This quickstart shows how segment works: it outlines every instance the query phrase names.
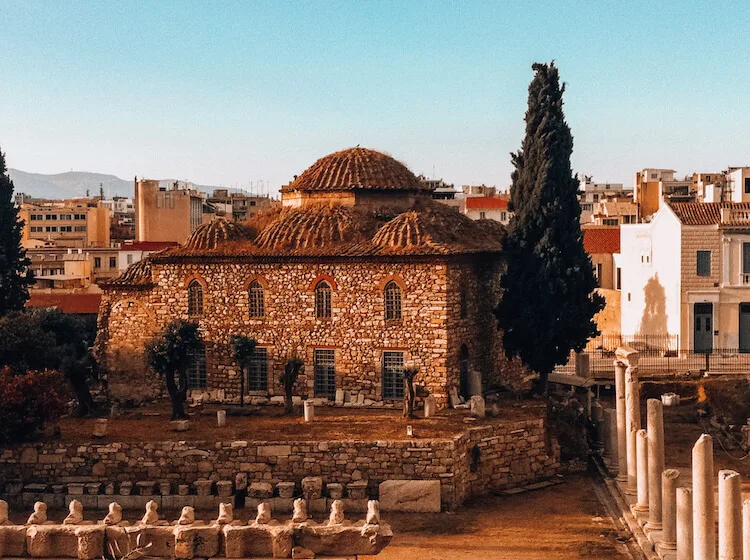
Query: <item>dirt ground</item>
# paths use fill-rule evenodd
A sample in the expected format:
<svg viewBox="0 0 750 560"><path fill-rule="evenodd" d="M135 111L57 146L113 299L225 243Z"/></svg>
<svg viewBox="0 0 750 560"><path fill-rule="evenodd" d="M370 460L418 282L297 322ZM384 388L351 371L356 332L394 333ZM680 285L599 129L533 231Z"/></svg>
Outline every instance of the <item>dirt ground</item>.
<svg viewBox="0 0 750 560"><path fill-rule="evenodd" d="M524 402L508 401L502 405L500 415L494 418L472 419L468 410L441 410L436 417L424 419L420 410L417 418L410 420L404 419L400 410L384 410L316 407L315 422L304 423L301 407L296 407L293 417L283 417L283 407L276 406L245 407L244 412L235 406L204 405L190 410L191 428L186 432L173 432L169 423L171 412L168 404L152 405L124 411L116 418L109 419L107 436L95 441L103 443L114 442L167 441L226 441L230 440L283 441L407 439L406 426L412 424L415 438L431 438L450 437L463 431L468 426L505 422L538 417L545 412L544 406L537 401ZM70 417L60 420L61 440L68 442L91 442L95 419ZM216 411L220 408L228 410L227 425L222 428L217 428Z"/></svg>
<svg viewBox="0 0 750 560"><path fill-rule="evenodd" d="M378 556L362 557L375 560L567 560L631 558L625 545L616 540L618 535L614 524L593 490L594 481L585 475L567 476L565 483L538 491L507 497L492 496L472 501L454 513L432 514L384 514L383 518L392 526L395 535L392 543Z"/></svg>

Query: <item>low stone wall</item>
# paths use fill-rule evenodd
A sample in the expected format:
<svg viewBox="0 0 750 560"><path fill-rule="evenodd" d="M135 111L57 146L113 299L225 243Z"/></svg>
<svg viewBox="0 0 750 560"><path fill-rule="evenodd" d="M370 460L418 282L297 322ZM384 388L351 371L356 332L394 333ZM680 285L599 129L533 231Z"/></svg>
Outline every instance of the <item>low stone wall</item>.
<svg viewBox="0 0 750 560"><path fill-rule="evenodd" d="M451 438L374 441L275 442L270 441L176 442L85 444L44 442L6 448L0 451L0 470L7 484L0 491L5 493L12 480L16 485L40 484L135 482L139 481L170 482L172 489L201 480L236 482L238 474L250 484L254 482L294 482L298 485L306 476L320 476L326 484L366 481L369 496L376 497L379 484L386 480L440 480L442 506L449 509L461 504L467 497L516 486L553 475L559 470L559 449L554 442L548 443L543 418L500 422L469 428L463 433Z"/></svg>

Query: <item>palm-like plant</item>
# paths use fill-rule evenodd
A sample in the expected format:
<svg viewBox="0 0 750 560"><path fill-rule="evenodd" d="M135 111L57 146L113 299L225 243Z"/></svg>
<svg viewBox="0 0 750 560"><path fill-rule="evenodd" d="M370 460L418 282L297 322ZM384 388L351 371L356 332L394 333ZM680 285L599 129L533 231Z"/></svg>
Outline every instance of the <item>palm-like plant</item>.
<svg viewBox="0 0 750 560"><path fill-rule="evenodd" d="M255 340L243 335L232 335L230 342L234 357L240 367L241 372L240 381L240 405L244 407L245 381L247 371L251 363L257 345Z"/></svg>

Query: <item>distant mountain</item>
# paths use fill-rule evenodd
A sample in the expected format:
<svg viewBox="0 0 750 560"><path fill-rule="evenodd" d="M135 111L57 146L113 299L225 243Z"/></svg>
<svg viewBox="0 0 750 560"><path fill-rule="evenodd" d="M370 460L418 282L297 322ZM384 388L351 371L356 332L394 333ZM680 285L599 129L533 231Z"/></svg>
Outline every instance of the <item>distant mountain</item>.
<svg viewBox="0 0 750 560"><path fill-rule="evenodd" d="M105 198L110 198L115 195L129 197L133 197L134 187L133 181L123 180L113 175L88 172L77 172L73 171L57 174L46 174L32 173L10 168L9 174L14 183L16 193L24 193L33 197L55 199L78 197L85 197L88 190L91 196L97 196L101 185L104 189ZM196 189L211 194L215 188L219 187L204 185L193 185ZM174 183L175 179L160 179L160 185L167 187ZM233 191L238 189L228 189Z"/></svg>
<svg viewBox="0 0 750 560"><path fill-rule="evenodd" d="M99 194L100 183L102 185L107 198L117 195L129 197L133 195L133 182L120 179L114 175L86 172L69 172L48 175L35 173L30 173L10 168L9 174L14 183L16 193L22 192L34 197L43 198L65 198L86 196L87 189L92 197Z"/></svg>

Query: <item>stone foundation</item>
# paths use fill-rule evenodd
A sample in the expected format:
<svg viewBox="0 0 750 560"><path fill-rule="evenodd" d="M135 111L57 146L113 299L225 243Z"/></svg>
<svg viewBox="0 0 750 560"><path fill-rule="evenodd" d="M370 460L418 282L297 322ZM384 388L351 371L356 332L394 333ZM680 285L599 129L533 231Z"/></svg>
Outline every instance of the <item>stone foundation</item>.
<svg viewBox="0 0 750 560"><path fill-rule="evenodd" d="M439 480L442 509L452 509L469 497L516 486L556 474L560 467L557 442L548 443L543 418L526 420L499 422L467 429L463 434L451 438L369 441L280 442L266 441L180 442L85 444L47 442L11 447L0 451L0 471L3 475L0 492L10 503L22 503L24 493L66 495L72 482L83 500L116 494L144 500L137 490L151 486L151 494L162 498L188 498L221 501L220 490L226 496L250 488L253 483L267 483L280 494L279 483L294 483L293 496L301 493L303 477L318 476L337 493L354 489L359 499L376 498L380 483L389 480ZM291 499L290 488L285 488L286 499ZM262 491L258 485L253 491Z"/></svg>

